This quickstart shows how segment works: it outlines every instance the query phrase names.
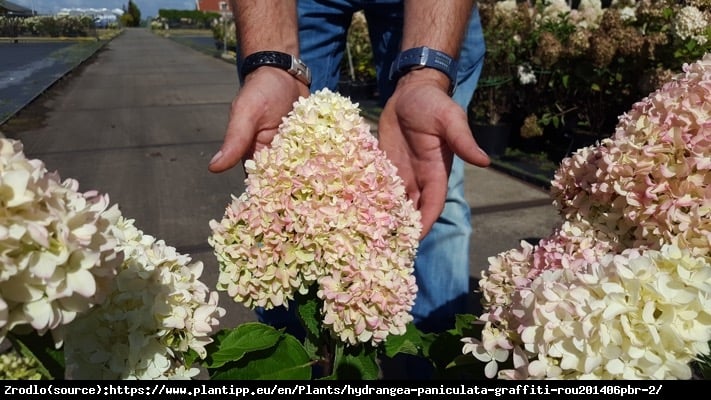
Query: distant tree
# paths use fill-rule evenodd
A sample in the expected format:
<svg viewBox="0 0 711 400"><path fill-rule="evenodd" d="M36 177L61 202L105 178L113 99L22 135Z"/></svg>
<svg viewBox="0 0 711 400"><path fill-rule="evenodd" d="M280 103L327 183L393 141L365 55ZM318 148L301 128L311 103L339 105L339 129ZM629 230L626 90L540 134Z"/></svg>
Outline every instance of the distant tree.
<svg viewBox="0 0 711 400"><path fill-rule="evenodd" d="M139 9L133 1L129 0L128 5L124 9L124 13L121 17L121 21L124 26L131 27L136 27L140 25L141 21L141 13Z"/></svg>

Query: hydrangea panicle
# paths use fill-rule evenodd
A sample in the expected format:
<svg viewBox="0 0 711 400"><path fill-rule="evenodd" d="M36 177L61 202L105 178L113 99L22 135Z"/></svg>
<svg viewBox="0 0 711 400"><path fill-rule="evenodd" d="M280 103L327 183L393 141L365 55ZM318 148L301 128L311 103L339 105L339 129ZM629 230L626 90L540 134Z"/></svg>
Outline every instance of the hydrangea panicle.
<svg viewBox="0 0 711 400"><path fill-rule="evenodd" d="M120 217L113 230L118 240L117 250L123 254L124 259L112 284L110 294L105 301L66 327L65 354L68 378L77 379L189 379L199 374L200 370L184 364L183 355L189 350L193 350L202 358L206 357L206 345L212 342L211 336L225 312L218 304L218 293L210 290L199 279L202 273L202 261L192 262L190 257L179 253L171 247L134 227L134 221Z"/></svg>
<svg viewBox="0 0 711 400"><path fill-rule="evenodd" d="M116 242L111 233L111 226L115 223L117 215L113 208L109 208L109 197L92 190L81 194L77 180L70 179L61 180L59 174L48 172L42 161L25 157L21 141L0 138L0 335L0 342L4 339L7 332L13 329L31 329L42 335L51 330L56 346L61 346L62 336L61 327L73 321L75 317L103 300L120 259L114 250Z"/></svg>
<svg viewBox="0 0 711 400"><path fill-rule="evenodd" d="M710 161L711 151L711 53L695 63L684 65L684 71L662 87L634 105L620 120L613 136L594 146L583 148L563 161L553 179L551 193L563 219L561 226L535 246L527 243L492 258L480 284L484 301L484 332L498 332L477 338L465 338L462 350L487 363L487 376L495 376L498 362L512 350L515 369L498 371L498 377L508 379L691 379L690 363L708 354L711 337L711 199Z"/></svg>
<svg viewBox="0 0 711 400"><path fill-rule="evenodd" d="M218 290L225 290L236 301L251 307L287 307L297 292L305 294L313 285L317 285L317 295L323 302L324 323L337 337L349 344L382 342L388 334L402 334L408 321L417 289L412 273L421 228L420 215L406 195L404 184L378 144L356 106L348 98L324 89L296 102L292 111L284 119L270 147L258 152L244 164L247 175L245 193L233 197L221 221L211 221L212 235L209 239L220 264Z"/></svg>

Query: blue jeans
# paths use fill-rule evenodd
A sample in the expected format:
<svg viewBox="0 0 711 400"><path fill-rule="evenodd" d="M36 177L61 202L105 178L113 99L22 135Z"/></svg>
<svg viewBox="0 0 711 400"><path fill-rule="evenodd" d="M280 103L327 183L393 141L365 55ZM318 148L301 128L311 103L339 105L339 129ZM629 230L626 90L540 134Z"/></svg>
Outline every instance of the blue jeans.
<svg viewBox="0 0 711 400"><path fill-rule="evenodd" d="M340 64L345 51L346 37L353 12L363 9L367 18L376 69L379 98L383 105L394 90L394 82L389 80L389 68L400 48L403 20L403 3L399 0L298 0L298 9L301 59L312 69L312 92L326 87L335 92L339 81ZM463 161L455 157L448 183L448 194L443 212L429 233L420 244L415 264L415 275L419 290L412 312L415 324L423 331L439 332L453 327L455 314L467 313L467 298L469 294L469 243L471 232L470 208L464 196L463 184L464 180ZM466 110L476 86L481 70L485 51L483 35L477 10L474 10L460 56L456 90L453 99ZM261 321L272 323L285 317L284 310L258 311Z"/></svg>

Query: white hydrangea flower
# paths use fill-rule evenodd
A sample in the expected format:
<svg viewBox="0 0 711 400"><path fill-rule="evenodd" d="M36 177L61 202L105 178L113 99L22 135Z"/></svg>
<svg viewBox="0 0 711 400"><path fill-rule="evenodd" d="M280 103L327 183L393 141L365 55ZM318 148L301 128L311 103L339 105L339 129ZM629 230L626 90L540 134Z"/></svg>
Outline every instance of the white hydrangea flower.
<svg viewBox="0 0 711 400"><path fill-rule="evenodd" d="M117 250L123 253L124 260L112 285L112 290L106 301L67 327L65 354L68 376L74 379L188 379L198 374L199 370L183 363L183 354L192 348L203 358L207 356L205 346L213 341L210 336L226 311L218 305L218 293L210 290L199 279L202 273L202 262L191 262L191 257L177 253L176 249L136 229L133 221L121 217L114 229L118 241Z"/></svg>
<svg viewBox="0 0 711 400"><path fill-rule="evenodd" d="M519 82L523 85L535 84L537 82L536 75L532 68L529 64L522 64L517 67L517 71Z"/></svg>
<svg viewBox="0 0 711 400"><path fill-rule="evenodd" d="M711 335L711 258L695 256L688 251L670 243L657 250L626 249L619 254L606 254L584 271L578 272L568 269L546 270L530 283L530 287L522 290L511 314L522 316L516 324L511 325L520 336L515 344L533 356L524 375L534 379L688 379L692 376L689 364L700 354L708 354ZM512 344L501 340L500 335L483 335L477 358L509 350ZM513 376L515 371L499 371L499 377ZM497 330L487 325L484 332ZM477 348L469 346L476 357ZM493 372L487 369L487 377Z"/></svg>
<svg viewBox="0 0 711 400"><path fill-rule="evenodd" d="M78 182L72 179L61 181L58 173L49 173L41 161L26 159L21 142L0 137L0 203L3 207L0 213L0 298L0 342L4 339L6 332L18 326L29 327L41 334L51 330L57 346L61 345L61 327L102 300L106 294L103 290L114 276L116 267L120 261L114 251L115 243L110 230L117 217L115 208L110 209L108 196L92 191L80 194Z"/></svg>
<svg viewBox="0 0 711 400"><path fill-rule="evenodd" d="M673 26L673 30L676 35L683 40L690 39L694 39L699 45L703 45L708 41L707 32L708 26L710 22L705 14L700 10L694 6L685 6L676 14Z"/></svg>

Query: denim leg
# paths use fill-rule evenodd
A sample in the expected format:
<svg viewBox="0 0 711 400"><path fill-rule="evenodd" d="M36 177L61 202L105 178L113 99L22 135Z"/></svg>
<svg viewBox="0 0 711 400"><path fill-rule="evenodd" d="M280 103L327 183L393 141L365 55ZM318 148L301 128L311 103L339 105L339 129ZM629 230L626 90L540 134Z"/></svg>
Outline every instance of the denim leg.
<svg viewBox="0 0 711 400"><path fill-rule="evenodd" d="M464 162L455 155L448 183L448 190L444 210L429 233L421 242L415 264L415 274L419 289L413 312L416 323L421 330L431 332L440 332L453 327L455 315L470 312L467 308L467 299L470 293L469 280L469 246L472 229L471 222L470 207L464 195ZM453 99L466 111L480 75L485 51L483 36L477 9L475 9L470 20L465 41L460 54L457 86Z"/></svg>
<svg viewBox="0 0 711 400"><path fill-rule="evenodd" d="M467 298L469 294L469 244L471 233L470 208L464 196L464 167L462 159L455 157L448 183L448 193L443 212L428 235L421 242L415 264L415 275L419 289L413 312L416 325L424 331L441 331L453 327L454 315L467 312ZM299 8L301 57L312 70L313 76L312 91L327 87L334 91L338 82L339 65L345 49L345 38L352 14L356 9L351 1L327 1L301 0L297 3ZM365 7L374 53L380 93L386 95L380 100L385 101L394 87L388 78L389 66L398 51L402 35L402 6L397 2L385 1L381 3L365 1L361 4ZM452 98L466 111L481 71L485 49L478 12L474 10L460 55L457 88ZM260 320L277 326L298 329L295 313L281 309L266 311L258 310Z"/></svg>

